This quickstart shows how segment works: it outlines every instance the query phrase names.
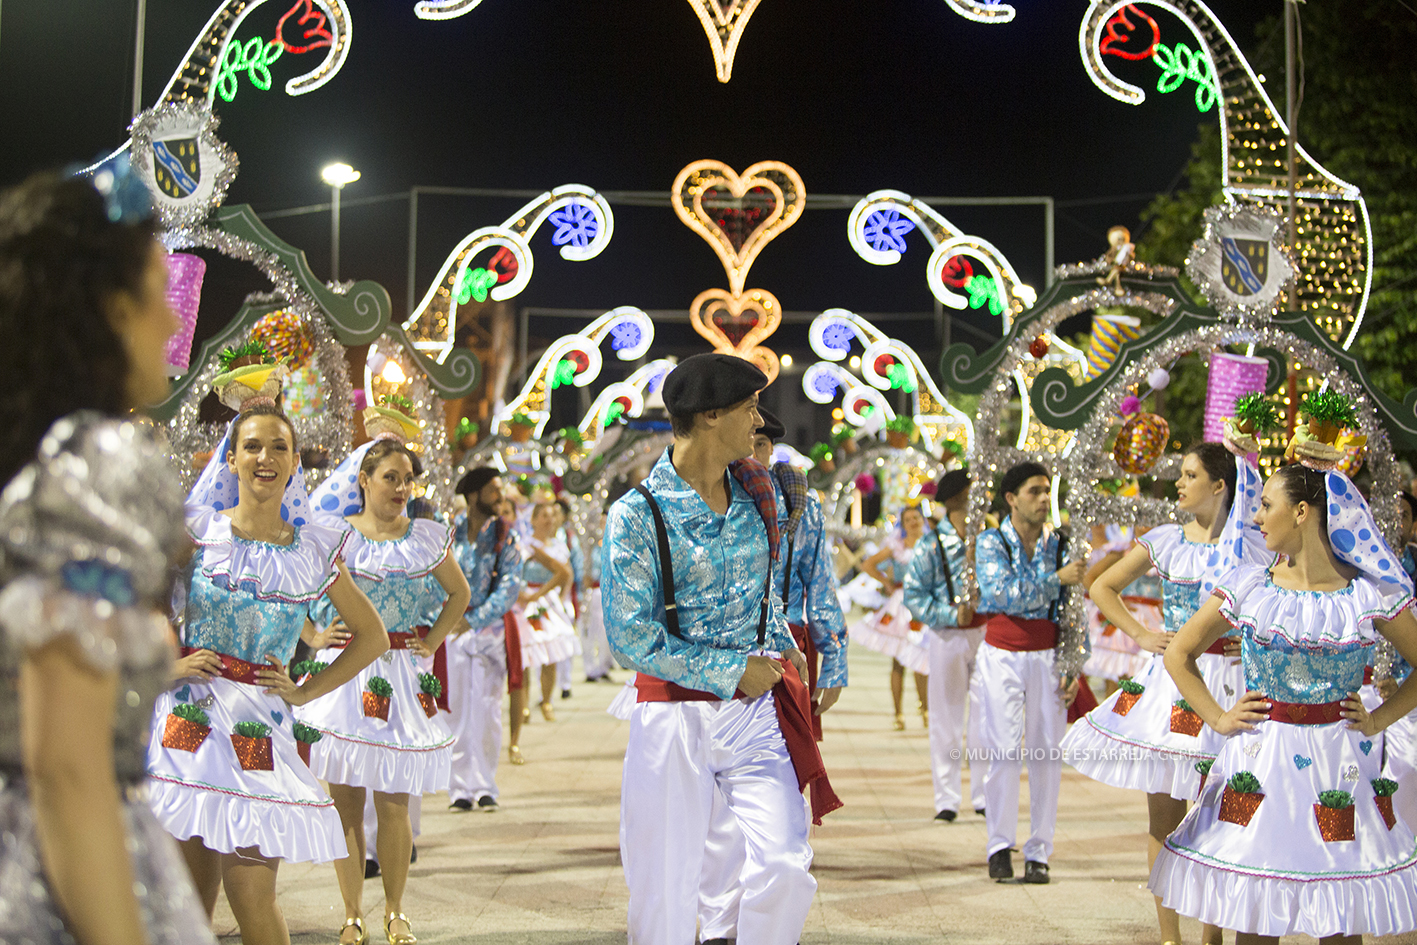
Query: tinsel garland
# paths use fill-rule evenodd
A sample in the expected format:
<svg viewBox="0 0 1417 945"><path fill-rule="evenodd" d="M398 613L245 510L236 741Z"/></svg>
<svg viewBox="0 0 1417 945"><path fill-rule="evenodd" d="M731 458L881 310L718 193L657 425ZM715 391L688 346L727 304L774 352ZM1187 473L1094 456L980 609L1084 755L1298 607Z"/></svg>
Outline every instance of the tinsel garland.
<svg viewBox="0 0 1417 945"><path fill-rule="evenodd" d="M295 313L310 332L316 349L314 362L325 380L328 408L312 418L292 419L301 448L322 447L329 451L329 464L322 469L305 469L307 487L313 490L351 449L352 411L350 400L351 387L344 347L337 342L315 299L303 290L294 276L280 264L275 255L245 240L213 228L201 227L163 233L162 240L171 249L203 247L215 250L231 258L250 262L273 282L273 293L252 293L246 300L254 304L277 303ZM213 449L226 429L224 424L202 424L198 416L200 404L209 392L211 379L220 371L216 361L204 365L167 429L176 465L183 476L184 486L189 488L201 470L191 470L191 455ZM249 339L249 330L240 340Z"/></svg>
<svg viewBox="0 0 1417 945"><path fill-rule="evenodd" d="M1392 446L1361 386L1323 350L1281 328L1215 324L1168 339L1128 365L1118 382L1119 391L1143 382L1150 371L1193 351L1209 352L1224 345L1242 343L1274 348L1286 354L1290 362L1298 360L1313 367L1336 391L1354 398L1360 431L1368 436L1367 460L1373 481L1371 505L1375 519L1389 545L1397 548L1401 530L1397 495L1401 488L1401 478ZM1079 545L1085 555L1093 526L1103 523L1142 527L1180 520L1172 503L1149 499L1119 497L1097 491L1097 482L1122 476L1106 447L1114 416L1098 409L1077 431L1075 445L1065 463L1065 480L1069 488L1067 506ZM1158 478L1177 478L1182 454L1169 454L1151 473ZM1375 677L1389 676L1393 649L1384 642L1375 654ZM1082 619L1081 599L1069 601L1070 618Z"/></svg>

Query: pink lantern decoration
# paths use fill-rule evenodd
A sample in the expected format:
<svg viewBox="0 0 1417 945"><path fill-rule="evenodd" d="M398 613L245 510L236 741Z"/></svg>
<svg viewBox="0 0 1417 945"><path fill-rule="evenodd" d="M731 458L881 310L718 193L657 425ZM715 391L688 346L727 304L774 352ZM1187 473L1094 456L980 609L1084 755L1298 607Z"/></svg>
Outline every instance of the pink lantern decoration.
<svg viewBox="0 0 1417 945"><path fill-rule="evenodd" d="M1263 358L1216 352L1211 357L1206 401L1203 438L1209 442L1222 442L1224 418L1233 416L1235 399L1241 395L1264 391L1269 363Z"/></svg>
<svg viewBox="0 0 1417 945"><path fill-rule="evenodd" d="M197 255L185 253L171 253L168 257L169 276L167 302L179 321L181 327L170 337L166 350L166 358L170 373L175 376L188 372L199 308L201 291L206 268L206 262Z"/></svg>

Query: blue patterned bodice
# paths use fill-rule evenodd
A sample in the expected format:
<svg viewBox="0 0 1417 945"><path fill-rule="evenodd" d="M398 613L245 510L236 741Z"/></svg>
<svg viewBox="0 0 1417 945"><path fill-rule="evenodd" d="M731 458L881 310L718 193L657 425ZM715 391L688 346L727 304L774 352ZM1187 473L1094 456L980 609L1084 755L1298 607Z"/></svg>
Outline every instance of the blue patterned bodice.
<svg viewBox="0 0 1417 945"><path fill-rule="evenodd" d="M1161 584L1164 628L1166 632L1177 632L1196 613L1200 605L1200 585L1193 583L1180 583L1162 579Z"/></svg>
<svg viewBox="0 0 1417 945"><path fill-rule="evenodd" d="M401 575L391 574L381 581L354 574L355 583L371 601L389 632L407 632L415 626L426 624L430 612L436 617L444 598L440 584L431 576L411 578ZM337 616L329 598L325 595L311 609L311 617L319 626L325 626Z"/></svg>
<svg viewBox="0 0 1417 945"><path fill-rule="evenodd" d="M1339 701L1362 686L1371 647L1356 643L1326 646L1320 649L1299 648L1277 637L1264 646L1254 640L1252 632L1247 628L1243 636L1242 651L1247 688L1279 701L1306 704L1315 704Z"/></svg>
<svg viewBox="0 0 1417 945"><path fill-rule="evenodd" d="M190 647L209 649L234 656L252 663L265 663L267 655L273 655L282 662L289 662L310 608L309 602L287 602L275 599L262 601L241 590L227 590L214 586L201 569L203 551L199 548L192 558L185 613L184 644Z"/></svg>

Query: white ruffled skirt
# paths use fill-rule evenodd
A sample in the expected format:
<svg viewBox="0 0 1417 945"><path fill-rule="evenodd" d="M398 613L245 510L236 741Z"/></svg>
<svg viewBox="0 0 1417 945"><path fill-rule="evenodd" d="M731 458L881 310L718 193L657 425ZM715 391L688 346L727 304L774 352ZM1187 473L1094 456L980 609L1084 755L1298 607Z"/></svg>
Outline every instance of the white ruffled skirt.
<svg viewBox="0 0 1417 945"><path fill-rule="evenodd" d="M321 731L324 737L311 746L311 770L326 782L390 793L424 794L448 788L454 737L435 706L430 718L420 698L419 668L411 650L388 650L346 684L296 710L299 720ZM367 683L376 675L388 681L393 691L387 706L387 719L365 713ZM317 660L329 664L342 652L331 647L315 655Z"/></svg>
<svg viewBox="0 0 1417 945"><path fill-rule="evenodd" d="M1358 934L1393 935L1417 929L1417 842L1410 824L1397 817L1389 827L1370 781L1380 776L1384 736L1367 737L1342 722L1305 726L1267 720L1226 740L1204 784L1197 804L1169 839L1154 865L1149 885L1168 907L1205 923L1265 936ZM1351 793L1352 840L1340 828L1322 826L1315 809L1321 792L1336 789ZM1226 798L1227 778L1246 770L1258 778L1263 796L1245 824L1245 794Z"/></svg>
<svg viewBox="0 0 1417 945"><path fill-rule="evenodd" d="M1070 728L1062 743L1065 760L1082 774L1113 787L1169 795L1179 800L1194 800L1201 779L1195 764L1215 757L1224 740L1196 716L1172 712L1181 696L1160 655L1150 654L1150 664L1133 680L1146 688L1135 700L1119 689ZM1244 689L1241 660L1216 654L1202 654L1197 662L1209 690L1223 707L1229 708Z"/></svg>
<svg viewBox="0 0 1417 945"><path fill-rule="evenodd" d="M909 670L924 675L928 674L929 667L926 631L911 615L903 600L903 590L897 589L887 599L885 605L851 626L848 631L848 640L895 659Z"/></svg>
<svg viewBox="0 0 1417 945"><path fill-rule="evenodd" d="M150 805L159 823L179 841L199 836L208 848L224 854L255 846L263 856L295 862L330 862L348 855L340 820L331 800L300 755L293 732L294 719L287 704L278 697L264 694L262 688L218 677L211 680L185 679L174 689L161 694L155 703L153 730L147 754ZM179 701L197 704L208 716L210 730L194 751L162 745L171 710ZM271 727L268 745L257 747L268 751L272 770L244 770L231 738L237 722L262 722Z"/></svg>
<svg viewBox="0 0 1417 945"><path fill-rule="evenodd" d="M551 592L526 607L513 608L526 620L530 634L524 626L521 641L523 669L530 669L556 664L581 652L580 642L573 619L562 596L557 592Z"/></svg>

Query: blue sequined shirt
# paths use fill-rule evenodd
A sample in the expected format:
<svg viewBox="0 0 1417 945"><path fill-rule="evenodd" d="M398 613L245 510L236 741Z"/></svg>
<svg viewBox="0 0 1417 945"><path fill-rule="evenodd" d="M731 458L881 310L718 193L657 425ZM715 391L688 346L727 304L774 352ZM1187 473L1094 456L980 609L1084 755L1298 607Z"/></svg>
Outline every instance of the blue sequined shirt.
<svg viewBox="0 0 1417 945"><path fill-rule="evenodd" d="M467 536L468 525L466 515L460 515L454 523L454 555L470 585L471 599L465 618L474 632L494 625L500 628L502 618L514 604L521 590L523 561L515 529L509 529L500 551L496 552L497 518L489 518L472 543ZM496 580L494 585L494 563Z"/></svg>
<svg viewBox="0 0 1417 945"><path fill-rule="evenodd" d="M770 561L765 527L752 496L730 476L731 499L726 515L717 515L677 473L667 449L644 482L661 507L670 547L681 638L670 635L665 622L664 600L654 521L645 498L632 490L610 507L603 549L602 599L607 633L614 656L623 666L690 688L731 699L757 641L759 618ZM777 598L769 599L765 648L783 651L795 648Z"/></svg>
<svg viewBox="0 0 1417 945"><path fill-rule="evenodd" d="M903 585L904 602L914 618L936 631L958 627L958 603L951 597L938 550L943 547L953 583L956 597L962 600L967 590L963 581L966 565L966 546L946 516L936 528L934 534L927 534L916 543L915 552L906 570ZM934 538L938 534L939 546Z"/></svg>
<svg viewBox="0 0 1417 945"><path fill-rule="evenodd" d="M801 516L792 544L792 575L785 612L788 622L807 626L813 645L823 658L817 688L846 686L848 677L846 651L847 630L838 597L838 584L830 557L830 546L826 539L820 501L808 494L806 508ZM785 544L775 571L774 593L781 601L783 590L783 577L788 563ZM782 489L774 478L779 508L779 526L785 536L789 513ZM807 608L804 614L804 590Z"/></svg>
<svg viewBox="0 0 1417 945"><path fill-rule="evenodd" d="M1059 568L1057 551L1059 536L1049 529L1036 541L1032 559L1027 555L1011 519L1007 517L999 528L984 530L976 541L976 572L980 593L978 612L1003 614L1024 619L1049 619L1050 606L1059 598L1060 583L1056 573Z"/></svg>

